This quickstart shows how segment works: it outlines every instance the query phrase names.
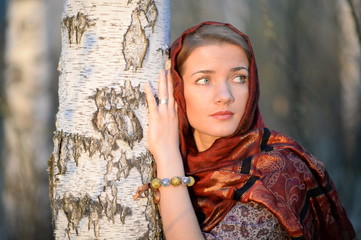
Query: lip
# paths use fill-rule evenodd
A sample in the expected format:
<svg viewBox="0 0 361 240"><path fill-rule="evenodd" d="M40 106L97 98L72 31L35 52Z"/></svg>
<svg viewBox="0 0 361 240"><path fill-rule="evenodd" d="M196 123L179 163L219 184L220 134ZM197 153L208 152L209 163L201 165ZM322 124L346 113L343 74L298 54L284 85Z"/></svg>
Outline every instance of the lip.
<svg viewBox="0 0 361 240"><path fill-rule="evenodd" d="M226 120L231 118L234 114L233 112L229 111L221 111L214 113L210 115L210 116L220 120Z"/></svg>

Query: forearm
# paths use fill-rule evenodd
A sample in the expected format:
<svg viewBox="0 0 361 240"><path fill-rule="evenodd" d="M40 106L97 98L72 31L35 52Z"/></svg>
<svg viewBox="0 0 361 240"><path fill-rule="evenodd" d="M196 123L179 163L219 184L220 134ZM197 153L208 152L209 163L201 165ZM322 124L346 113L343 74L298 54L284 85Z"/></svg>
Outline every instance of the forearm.
<svg viewBox="0 0 361 240"><path fill-rule="evenodd" d="M148 117L149 123L147 141L149 150L154 156L157 166L157 178L171 178L175 176L182 177L185 175L184 168L179 148L179 143L178 120L176 105L173 96L173 88L170 74L166 76L165 72L161 72L159 82L159 99L163 100L158 105L153 95L152 90L149 85L145 86L149 112ZM179 186L171 186L162 186L159 188L160 194L160 211L162 219L164 232L168 240L173 240L177 239L186 240L193 240L204 239L197 220L190 198L187 187L183 185Z"/></svg>
<svg viewBox="0 0 361 240"><path fill-rule="evenodd" d="M160 212L163 224L163 229L168 240L180 239L185 240L189 239L190 240L204 239L197 220L190 198L187 187L182 185L177 187L170 185L171 186L159 188L160 194ZM178 149L178 152L171 155L171 159L157 159L157 162L162 162L161 166L157 165L157 177L161 179L166 178L170 178L174 176L184 176L184 170L180 154Z"/></svg>

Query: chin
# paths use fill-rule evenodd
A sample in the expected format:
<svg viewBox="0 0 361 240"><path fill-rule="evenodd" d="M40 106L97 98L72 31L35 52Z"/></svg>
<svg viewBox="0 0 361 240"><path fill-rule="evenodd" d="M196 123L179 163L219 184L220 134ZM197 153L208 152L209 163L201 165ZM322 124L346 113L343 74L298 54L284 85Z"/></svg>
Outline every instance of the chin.
<svg viewBox="0 0 361 240"><path fill-rule="evenodd" d="M226 130L225 132L225 130L214 132L214 135L212 135L218 138L227 137L231 135L235 132L236 129L232 130L234 129L230 130Z"/></svg>

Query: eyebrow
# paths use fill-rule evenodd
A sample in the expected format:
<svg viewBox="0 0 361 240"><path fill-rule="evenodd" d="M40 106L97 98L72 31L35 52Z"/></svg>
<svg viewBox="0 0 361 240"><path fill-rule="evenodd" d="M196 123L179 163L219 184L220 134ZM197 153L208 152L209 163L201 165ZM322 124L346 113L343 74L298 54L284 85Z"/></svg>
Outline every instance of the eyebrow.
<svg viewBox="0 0 361 240"><path fill-rule="evenodd" d="M235 72L243 69L248 71L248 68L247 67L239 66L241 67L236 67L231 69L232 72Z"/></svg>
<svg viewBox="0 0 361 240"><path fill-rule="evenodd" d="M194 76L193 75L201 73L206 74L211 74L216 72L212 70L201 70L196 72L195 72L190 76ZM235 72L243 69L248 71L248 69L249 68L245 67L239 66L241 67L235 67L230 70L231 72Z"/></svg>
<svg viewBox="0 0 361 240"><path fill-rule="evenodd" d="M206 74L215 73L215 71L211 70L202 70L195 72L190 76L192 76L196 74L203 73L204 74L205 73Z"/></svg>

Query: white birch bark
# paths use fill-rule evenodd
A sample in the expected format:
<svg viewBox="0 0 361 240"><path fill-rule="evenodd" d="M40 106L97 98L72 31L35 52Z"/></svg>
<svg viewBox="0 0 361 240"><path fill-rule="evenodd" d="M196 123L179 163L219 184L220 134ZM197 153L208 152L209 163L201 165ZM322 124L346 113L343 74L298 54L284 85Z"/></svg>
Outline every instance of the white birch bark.
<svg viewBox="0 0 361 240"><path fill-rule="evenodd" d="M43 237L35 236L41 232L46 238L46 231L50 234L50 219L49 201L46 197L48 190L46 169L47 165L47 160L51 150L50 144L47 140L51 131L49 114L52 106L52 99L50 90L50 68L47 57L48 46L46 40L45 11L43 0L35 0L17 1L13 0L8 2L7 19L5 63L6 67L5 74L5 90L7 106L6 115L4 119L5 142L4 161L4 191L2 195L4 207L6 230L9 239L39 239Z"/></svg>
<svg viewBox="0 0 361 240"><path fill-rule="evenodd" d="M136 200L132 200L138 187L150 181L152 174L152 160L146 148L147 111L143 86L144 82L152 81L155 87L160 69L164 67L166 56L162 50L169 44L169 0L106 0L102 1L90 0L65 0L62 21L62 50L59 65L59 108L54 139L54 151L49 161L50 183L50 196L52 203L55 239L160 239L159 219L151 196Z"/></svg>
<svg viewBox="0 0 361 240"><path fill-rule="evenodd" d="M345 141L346 154L353 154L358 146L357 145L355 130L356 132L361 119L360 108L361 110L361 80L360 78L361 74L360 70L361 62L361 51L356 30L355 24L350 7L346 0L338 0L338 6L339 12L338 16L341 32L339 35L341 44L340 51L340 75L342 90L341 106L342 108L342 119Z"/></svg>

